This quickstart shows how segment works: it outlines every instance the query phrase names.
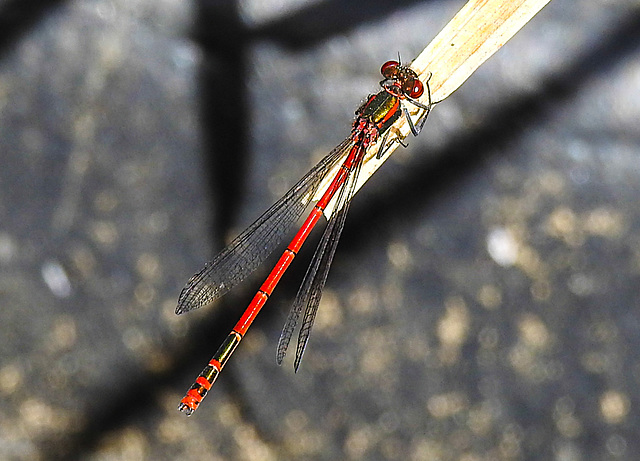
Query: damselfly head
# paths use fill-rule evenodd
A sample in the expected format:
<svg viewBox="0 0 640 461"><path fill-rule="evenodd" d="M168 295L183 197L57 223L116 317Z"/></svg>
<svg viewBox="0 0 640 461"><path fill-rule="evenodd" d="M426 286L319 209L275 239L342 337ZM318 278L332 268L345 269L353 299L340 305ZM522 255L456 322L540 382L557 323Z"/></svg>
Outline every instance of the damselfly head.
<svg viewBox="0 0 640 461"><path fill-rule="evenodd" d="M419 98L424 92L424 87L417 75L410 67L402 65L398 61L392 60L384 63L381 68L381 73L385 79L382 84L383 88L388 92L393 95L400 98L407 97L414 99Z"/></svg>

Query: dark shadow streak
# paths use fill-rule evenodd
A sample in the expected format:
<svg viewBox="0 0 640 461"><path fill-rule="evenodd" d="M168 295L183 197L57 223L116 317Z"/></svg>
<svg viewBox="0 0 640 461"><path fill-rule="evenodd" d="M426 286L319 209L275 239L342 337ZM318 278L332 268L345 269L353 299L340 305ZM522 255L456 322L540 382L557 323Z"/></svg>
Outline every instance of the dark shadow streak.
<svg viewBox="0 0 640 461"><path fill-rule="evenodd" d="M66 3L66 0L51 0L47 1L39 0L7 0L0 5L0 57L4 56L7 51L26 33L39 21L54 9Z"/></svg>
<svg viewBox="0 0 640 461"><path fill-rule="evenodd" d="M248 116L246 91L247 67L246 61L248 41L246 29L240 18L237 2L198 2L198 18L195 28L195 36L200 38L204 55L199 73L199 98L205 168L208 172L209 186L216 210L216 223L213 233L216 240L214 247L221 247L227 230L233 225L239 205L243 196L248 160Z"/></svg>
<svg viewBox="0 0 640 461"><path fill-rule="evenodd" d="M262 27L256 28L252 33L252 38L262 40L273 40L292 49L298 49L310 47L332 36L339 35L352 30L359 25L380 20L387 17L395 11L408 8L415 4L427 3L423 0L397 0L393 2L386 0L380 0L364 2L360 0L328 0L317 4L283 17Z"/></svg>

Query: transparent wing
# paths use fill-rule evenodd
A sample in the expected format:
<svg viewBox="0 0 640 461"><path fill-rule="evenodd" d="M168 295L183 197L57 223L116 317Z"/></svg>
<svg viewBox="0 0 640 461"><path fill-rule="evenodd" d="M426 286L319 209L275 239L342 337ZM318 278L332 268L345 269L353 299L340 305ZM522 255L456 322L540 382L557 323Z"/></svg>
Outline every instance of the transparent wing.
<svg viewBox="0 0 640 461"><path fill-rule="evenodd" d="M306 306L302 324L298 338L294 368L297 371L307 344L311 330L316 317L322 293L345 221L351 199L356 191L355 187L362 162L364 151L363 151L340 191L338 198L337 211L331 217L316 250L282 331L277 349L276 360L278 364L282 363L298 320L304 306Z"/></svg>
<svg viewBox="0 0 640 461"><path fill-rule="evenodd" d="M335 148L312 169L281 198L250 226L238 236L210 262L206 263L202 270L189 279L179 296L176 314L181 314L208 304L223 295L257 269L281 242L312 199L318 187L327 173L340 161L352 143L351 139L347 138Z"/></svg>

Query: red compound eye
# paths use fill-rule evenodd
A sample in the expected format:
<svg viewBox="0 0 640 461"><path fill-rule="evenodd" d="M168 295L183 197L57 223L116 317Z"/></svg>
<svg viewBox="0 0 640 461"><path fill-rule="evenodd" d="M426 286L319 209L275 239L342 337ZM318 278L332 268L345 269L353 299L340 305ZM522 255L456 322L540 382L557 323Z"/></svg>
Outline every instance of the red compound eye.
<svg viewBox="0 0 640 461"><path fill-rule="evenodd" d="M384 63L381 68L381 74L386 78L392 78L396 75L397 71L397 69L400 64L396 61L391 60Z"/></svg>
<svg viewBox="0 0 640 461"><path fill-rule="evenodd" d="M424 93L424 88L422 82L418 79L409 79L405 84L403 90L408 96L414 99L419 98Z"/></svg>

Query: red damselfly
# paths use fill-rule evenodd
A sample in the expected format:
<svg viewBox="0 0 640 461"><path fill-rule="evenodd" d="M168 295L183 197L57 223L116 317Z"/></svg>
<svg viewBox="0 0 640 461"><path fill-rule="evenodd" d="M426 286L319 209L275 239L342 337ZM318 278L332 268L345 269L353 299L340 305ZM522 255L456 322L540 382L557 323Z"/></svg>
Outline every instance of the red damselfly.
<svg viewBox="0 0 640 461"><path fill-rule="evenodd" d="M328 222L297 295L281 334L277 349L277 364L282 362L300 315L305 310L298 338L294 367L296 372L300 364L318 308L321 295L345 220L350 202L356 190L356 182L368 148L381 138L376 155L379 159L393 142L403 143L403 139L397 132L392 139L390 126L404 114L414 137L418 135L432 106L427 85L428 104L417 101L424 94L424 85L413 70L397 61L388 61L382 67L381 91L368 97L367 101L357 110L350 136L337 146L280 199L200 271L189 280L179 297L176 313L181 314L208 304L224 294L262 264L282 240L315 196L328 174L340 165L334 177L238 322L181 401L179 409L189 415L195 411L294 258L315 225L331 203L333 207ZM418 108L416 123L412 120L405 101Z"/></svg>

